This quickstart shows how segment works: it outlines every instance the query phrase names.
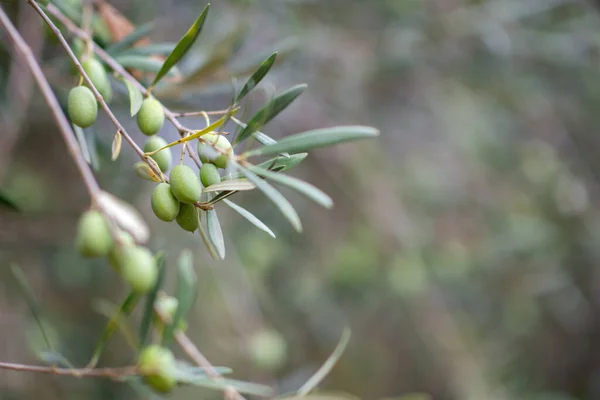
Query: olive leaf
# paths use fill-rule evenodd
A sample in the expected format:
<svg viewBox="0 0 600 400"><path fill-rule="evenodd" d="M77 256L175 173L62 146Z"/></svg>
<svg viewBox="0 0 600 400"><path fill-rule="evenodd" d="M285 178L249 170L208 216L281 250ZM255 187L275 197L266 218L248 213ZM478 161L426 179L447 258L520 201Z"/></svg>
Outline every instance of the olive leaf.
<svg viewBox="0 0 600 400"><path fill-rule="evenodd" d="M125 49L144 37L147 36L154 27L154 23L150 22L142 25L118 42L111 45L106 48L106 52L113 56L114 56L121 52L121 50Z"/></svg>
<svg viewBox="0 0 600 400"><path fill-rule="evenodd" d="M0 205L7 207L13 211L20 212L21 210L20 208L14 200L9 197L6 193L0 191Z"/></svg>
<svg viewBox="0 0 600 400"><path fill-rule="evenodd" d="M197 292L197 278L194 271L192 254L189 249L184 249L180 255L178 264L178 276L176 293L176 297L178 301L178 305L171 321L165 328L162 339L162 345L167 346L170 342L173 336L173 332L180 322L187 314L195 300Z"/></svg>
<svg viewBox="0 0 600 400"><path fill-rule="evenodd" d="M139 341L140 347L144 346L147 340L150 330L154 314L154 305L158 294L164 282L166 267L165 269L166 261L165 253L158 253L155 257L158 274L157 280L152 290L147 297L141 322L139 332Z"/></svg>
<svg viewBox="0 0 600 400"><path fill-rule="evenodd" d="M269 136L259 131L255 131L250 135L258 142L263 145L271 145L277 143L277 141ZM239 126L242 128L246 128L248 124L246 124L234 117L230 118ZM289 153L282 153L281 155L285 157L289 157Z"/></svg>
<svg viewBox="0 0 600 400"><path fill-rule="evenodd" d="M249 137L253 133L261 128L286 108L306 89L307 85L305 84L299 84L287 90L270 101L251 118L247 125L234 140L234 144L241 142Z"/></svg>
<svg viewBox="0 0 600 400"><path fill-rule="evenodd" d="M137 175L142 178L153 182L160 182L161 178L155 174L153 170L151 169L147 163L141 161L134 163L134 169Z"/></svg>
<svg viewBox="0 0 600 400"><path fill-rule="evenodd" d="M269 396L273 394L273 389L265 385L242 381L224 378L217 379L204 375L198 374L194 376L186 373L182 373L176 370L171 372L181 384L185 384L203 387L211 389L222 390L226 390L229 388L234 388L237 392L260 396Z"/></svg>
<svg viewBox="0 0 600 400"><path fill-rule="evenodd" d="M239 214L245 218L251 223L259 229L265 232L274 238L276 237L272 230L267 226L259 219L247 210L240 206L226 199L223 199L224 203Z"/></svg>
<svg viewBox="0 0 600 400"><path fill-rule="evenodd" d="M247 169L240 166L236 163L231 163L239 169L241 173L269 198L277 207L293 226L296 231L301 232L302 230L302 225L297 213L289 201L271 185Z"/></svg>
<svg viewBox="0 0 600 400"><path fill-rule="evenodd" d="M120 153L122 144L122 136L120 132L117 132L114 137L112 142L111 151L111 160L114 161L117 159Z"/></svg>
<svg viewBox="0 0 600 400"><path fill-rule="evenodd" d="M198 230L201 238L205 246L209 252L209 253L214 260L218 260L219 258L218 252L213 243L204 229L203 224L202 226L201 215L204 213L199 212L198 215ZM235 192L230 192L233 193Z"/></svg>
<svg viewBox="0 0 600 400"><path fill-rule="evenodd" d="M213 208L212 210L207 210L206 214L207 216L207 229L208 235L211 241L214 245L218 256L221 260L225 258L225 247L222 229L216 212Z"/></svg>
<svg viewBox="0 0 600 400"><path fill-rule="evenodd" d="M72 124L73 129L79 145L82 155L87 163L91 165L91 157L90 153L85 136L85 134L82 128L74 124Z"/></svg>
<svg viewBox="0 0 600 400"><path fill-rule="evenodd" d="M248 169L258 175L278 183L289 187L303 194L325 208L331 208L333 205L333 200L325 193L313 185L299 179L280 173L267 170L254 166L248 166Z"/></svg>
<svg viewBox="0 0 600 400"><path fill-rule="evenodd" d="M130 102L130 113L131 117L135 116L139 111L142 105L143 101L143 97L141 92L127 79L122 79L127 88Z"/></svg>
<svg viewBox="0 0 600 400"><path fill-rule="evenodd" d="M302 152L316 148L324 147L345 142L377 137L380 133L377 129L365 126L340 126L330 128L318 129L292 135L278 141L276 144L265 146L247 152L243 155L247 157L276 154L283 152L295 153Z"/></svg>
<svg viewBox="0 0 600 400"><path fill-rule="evenodd" d="M176 45L176 43L166 42L164 43L156 43L130 48L119 53L119 55L128 55L145 56L156 55L161 56L165 56L172 52Z"/></svg>
<svg viewBox="0 0 600 400"><path fill-rule="evenodd" d="M162 66L162 62L160 60L146 56L142 56L131 54L126 54L124 55L116 56L115 60L125 68L130 68L135 69L146 72L155 73L159 72ZM167 75L173 77L179 75L179 71L176 69L174 69L169 71Z"/></svg>
<svg viewBox="0 0 600 400"><path fill-rule="evenodd" d="M266 75L272 67L275 61L278 52L274 52L264 61L263 61L259 67L248 80L238 95L235 101L236 103L242 100L253 88L257 86L260 82Z"/></svg>
<svg viewBox="0 0 600 400"><path fill-rule="evenodd" d="M100 191L97 198L99 207L107 214L114 219L119 227L127 232L133 237L136 242L141 244L145 243L149 240L150 234L149 227L137 209L124 201L109 193L104 191Z"/></svg>
<svg viewBox="0 0 600 400"><path fill-rule="evenodd" d="M150 90L155 86L188 51L198 37L201 31L209 9L210 4L207 4L203 11L186 33L180 40L165 61L157 74L149 89Z"/></svg>
<svg viewBox="0 0 600 400"><path fill-rule="evenodd" d="M209 186L204 189L205 193L209 192L224 191L246 191L255 189L256 187L254 184L246 179L233 179L229 180L226 180Z"/></svg>

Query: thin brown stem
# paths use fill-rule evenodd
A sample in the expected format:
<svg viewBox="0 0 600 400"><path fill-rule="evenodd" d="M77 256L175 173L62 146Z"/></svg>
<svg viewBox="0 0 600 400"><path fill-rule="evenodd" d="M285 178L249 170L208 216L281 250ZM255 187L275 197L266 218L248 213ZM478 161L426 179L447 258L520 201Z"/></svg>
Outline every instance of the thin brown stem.
<svg viewBox="0 0 600 400"><path fill-rule="evenodd" d="M62 110L61 107L31 49L19 33L0 5L0 22L4 28L18 53L23 57L26 63L41 91L51 111L66 144L69 152L79 170L85 185L93 201L96 202L101 190L89 166L86 162L81 153L70 124Z"/></svg>
<svg viewBox="0 0 600 400"><path fill-rule="evenodd" d="M25 372L44 373L63 376L69 376L78 378L87 377L95 377L108 378L118 380L124 377L140 375L137 367L133 366L114 368L98 368L94 369L84 368L60 368L53 366L42 366L28 365L16 363L0 362L0 369Z"/></svg>
<svg viewBox="0 0 600 400"><path fill-rule="evenodd" d="M186 117L199 116L206 114L207 115L223 115L230 111L229 107L228 109L221 110L207 111L199 111L187 112L175 113L172 115L176 118Z"/></svg>
<svg viewBox="0 0 600 400"><path fill-rule="evenodd" d="M117 128L117 132L122 134L125 139L131 146L141 159L147 163L157 176L162 176L161 171L152 163L148 159L140 147L133 140L105 102L102 96L93 84L91 80L70 48L68 43L60 31L52 21L34 0L26 0L43 19L58 39L61 45L65 50L80 74L92 91L98 102L106 113L113 124ZM83 33L82 39L86 40L90 36L78 28L76 28ZM51 3L47 8L51 8Z"/></svg>
<svg viewBox="0 0 600 400"><path fill-rule="evenodd" d="M92 27L93 9L93 5L91 0L86 0L83 5L82 22L82 29L89 35L89 39L85 40L85 58L90 58L93 52L92 41L93 43L92 36Z"/></svg>

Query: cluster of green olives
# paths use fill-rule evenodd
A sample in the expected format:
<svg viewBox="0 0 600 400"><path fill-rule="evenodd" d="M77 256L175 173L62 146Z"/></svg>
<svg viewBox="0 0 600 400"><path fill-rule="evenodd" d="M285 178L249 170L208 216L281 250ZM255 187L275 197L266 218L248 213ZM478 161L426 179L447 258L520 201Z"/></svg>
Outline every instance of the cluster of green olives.
<svg viewBox="0 0 600 400"><path fill-rule="evenodd" d="M76 240L76 246L84 257L107 257L109 263L134 292L141 294L148 293L155 285L158 274L155 258L148 248L137 245L131 235L123 231L119 231L116 240L113 236L105 216L97 210L88 210L81 215L78 225Z"/></svg>
<svg viewBox="0 0 600 400"><path fill-rule="evenodd" d="M168 222L175 220L182 229L193 233L198 227L198 217L197 210L194 204L201 200L203 187L208 187L221 181L221 176L218 168L226 168L228 158L232 151L232 146L226 137L213 133L204 135L205 142L199 140L198 151L203 164L198 175L190 166L180 164L174 167L170 173L169 183L164 182L160 183L154 188L151 198L151 205L154 213L160 220ZM169 149L165 149L151 156L164 174L171 166L172 156ZM161 138L157 136L150 139L144 146L144 152L150 152L155 151L165 146L166 142Z"/></svg>

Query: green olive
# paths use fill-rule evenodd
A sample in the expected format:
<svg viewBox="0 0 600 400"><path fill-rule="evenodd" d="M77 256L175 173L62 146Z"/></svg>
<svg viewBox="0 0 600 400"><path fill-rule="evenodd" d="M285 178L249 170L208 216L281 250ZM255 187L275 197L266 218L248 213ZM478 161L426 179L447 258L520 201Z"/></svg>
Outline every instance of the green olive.
<svg viewBox="0 0 600 400"><path fill-rule="evenodd" d="M215 133L209 133L202 136L203 142L201 139L198 144L198 153L202 162L205 163L212 163L221 168L226 168L228 159L233 153L232 145L226 137ZM226 153L228 154L221 154Z"/></svg>
<svg viewBox="0 0 600 400"><path fill-rule="evenodd" d="M169 392L177 383L174 373L176 366L176 360L171 351L158 345L150 345L142 350L139 356L137 365L140 373L143 377L144 381L151 387L158 392L163 393Z"/></svg>
<svg viewBox="0 0 600 400"><path fill-rule="evenodd" d="M218 169L214 164L206 163L202 165L200 171L200 175L201 181L204 187L208 187L212 185L221 181L221 178Z"/></svg>
<svg viewBox="0 0 600 400"><path fill-rule="evenodd" d="M158 273L154 257L147 248L138 246L127 246L123 248L121 256L121 276L134 292L141 294L149 292L154 286L156 282Z"/></svg>
<svg viewBox="0 0 600 400"><path fill-rule="evenodd" d="M109 264L119 275L122 268L123 255L126 248L135 246L135 242L132 236L128 233L124 231L119 231L117 235L118 240L116 240L108 255L108 260Z"/></svg>
<svg viewBox="0 0 600 400"><path fill-rule="evenodd" d="M109 103L112 99L112 89L108 75L103 65L97 60L93 58L89 58L82 62L82 66L85 71L98 91L99 91L106 103Z"/></svg>
<svg viewBox="0 0 600 400"><path fill-rule="evenodd" d="M256 364L261 368L268 370L274 370L281 366L287 357L287 344L283 337L276 331L266 329L255 333L250 339L249 348L251 356Z"/></svg>
<svg viewBox="0 0 600 400"><path fill-rule="evenodd" d="M157 164L162 172L165 173L170 169L172 161L172 155L171 150L167 148L151 156ZM153 136L145 143L144 148L144 152L149 153L157 150L167 145L168 144L162 137L158 136Z"/></svg>
<svg viewBox="0 0 600 400"><path fill-rule="evenodd" d="M141 132L148 136L154 135L159 132L163 125L165 117L164 110L160 102L153 98L146 98L142 103L141 107L137 114L137 123Z"/></svg>
<svg viewBox="0 0 600 400"><path fill-rule="evenodd" d="M78 224L78 228L76 242L78 249L85 257L99 257L107 255L113 246L113 239L107 222L104 216L99 211L91 210L86 212L81 216Z"/></svg>
<svg viewBox="0 0 600 400"><path fill-rule="evenodd" d="M169 222L174 220L178 215L180 207L180 203L171 191L169 184L163 182L156 186L152 193L151 200L151 207L156 216L161 220Z"/></svg>
<svg viewBox="0 0 600 400"><path fill-rule="evenodd" d="M95 121L97 117L98 107L96 100L91 90L84 86L77 86L79 87L72 88L68 95L67 108L68 114L72 122L76 125L83 128L91 126Z"/></svg>
<svg viewBox="0 0 600 400"><path fill-rule="evenodd" d="M177 199L183 203L191 204L200 200L202 192L202 187L198 176L191 167L183 165L177 165L171 170L170 177L171 190Z"/></svg>
<svg viewBox="0 0 600 400"><path fill-rule="evenodd" d="M176 218L178 225L185 230L190 232L194 232L198 227L198 216L197 211L195 206L190 204L181 203L180 210Z"/></svg>
<svg viewBox="0 0 600 400"><path fill-rule="evenodd" d="M155 308L159 311L161 315L168 318L168 320L172 320L178 307L179 303L178 299L172 296L165 295L158 297L155 303ZM163 329L164 325L158 315L154 315L154 323L158 329ZM187 327L187 323L183 320L181 318L177 325L177 329L181 331L185 331Z"/></svg>

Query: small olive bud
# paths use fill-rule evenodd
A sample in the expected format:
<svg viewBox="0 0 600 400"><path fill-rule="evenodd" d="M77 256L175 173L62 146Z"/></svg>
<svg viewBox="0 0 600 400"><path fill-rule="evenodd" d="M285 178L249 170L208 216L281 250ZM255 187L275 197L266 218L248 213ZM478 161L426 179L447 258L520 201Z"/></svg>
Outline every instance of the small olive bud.
<svg viewBox="0 0 600 400"><path fill-rule="evenodd" d="M99 91L106 103L109 103L112 99L112 89L108 75L103 65L97 60L93 58L89 58L82 62L82 66L84 70L87 74L95 87Z"/></svg>
<svg viewBox="0 0 600 400"><path fill-rule="evenodd" d="M202 162L205 163L209 162L214 164L220 168L226 168L227 164L228 158L233 155L233 151L232 146L228 139L224 136L216 133L206 133L198 143L198 153Z"/></svg>
<svg viewBox="0 0 600 400"><path fill-rule="evenodd" d="M73 123L78 126L84 128L91 126L95 121L97 117L98 106L95 98L91 90L84 86L77 86L79 87L72 88L68 95L67 106L68 115Z"/></svg>
<svg viewBox="0 0 600 400"><path fill-rule="evenodd" d="M155 260L152 254L147 248L136 246L127 246L123 248L121 256L121 276L134 292L141 294L149 292L154 286L156 282L158 273Z"/></svg>
<svg viewBox="0 0 600 400"><path fill-rule="evenodd" d="M178 307L179 303L178 299L172 296L164 295L157 298L155 302L155 306L161 316L166 317L168 322L172 321ZM154 315L154 324L160 329L164 328L164 325L161 319L158 315ZM181 318L177 325L177 329L181 331L185 331L187 327L187 323Z"/></svg>
<svg viewBox="0 0 600 400"><path fill-rule="evenodd" d="M212 185L221 181L221 178L218 169L214 164L206 163L202 165L200 171L200 175L201 181L204 187L208 187Z"/></svg>
<svg viewBox="0 0 600 400"><path fill-rule="evenodd" d="M181 203L179 212L176 218L176 221L180 227L189 232L194 232L198 227L198 217L197 210L195 206L190 204Z"/></svg>
<svg viewBox="0 0 600 400"><path fill-rule="evenodd" d="M141 132L148 136L154 135L159 132L163 125L165 117L164 110L160 102L153 98L146 98L142 103L141 107L137 114L137 123Z"/></svg>
<svg viewBox="0 0 600 400"><path fill-rule="evenodd" d="M166 348L156 345L150 345L142 350L139 356L137 365L140 373L143 377L144 381L152 388L158 392L163 393L167 393L175 386L177 382L174 374L176 366L176 360L171 351Z"/></svg>
<svg viewBox="0 0 600 400"><path fill-rule="evenodd" d="M76 242L79 251L86 257L96 257L107 256L113 245L113 239L107 222L104 216L99 211L91 210L86 212L81 216L79 221Z"/></svg>
<svg viewBox="0 0 600 400"><path fill-rule="evenodd" d="M177 165L172 170L170 174L170 180L171 190L177 199L183 203L191 204L200 200L202 192L202 188L199 177L190 167L183 165Z"/></svg>
<svg viewBox="0 0 600 400"><path fill-rule="evenodd" d="M174 220L178 215L180 207L180 203L171 191L169 184L164 182L157 185L153 191L151 197L151 207L156 216L161 220L169 222Z"/></svg>
<svg viewBox="0 0 600 400"><path fill-rule="evenodd" d="M171 150L167 148L151 156L157 164L162 172L165 173L170 169L172 161L172 155ZM144 148L144 152L149 153L157 150L169 144L161 137L157 136L153 136L145 143Z"/></svg>
<svg viewBox="0 0 600 400"><path fill-rule="evenodd" d="M126 248L135 246L135 242L132 236L128 233L124 231L119 231L117 235L117 239L115 242L108 255L108 260L109 264L119 275L122 268L123 259L123 255Z"/></svg>

